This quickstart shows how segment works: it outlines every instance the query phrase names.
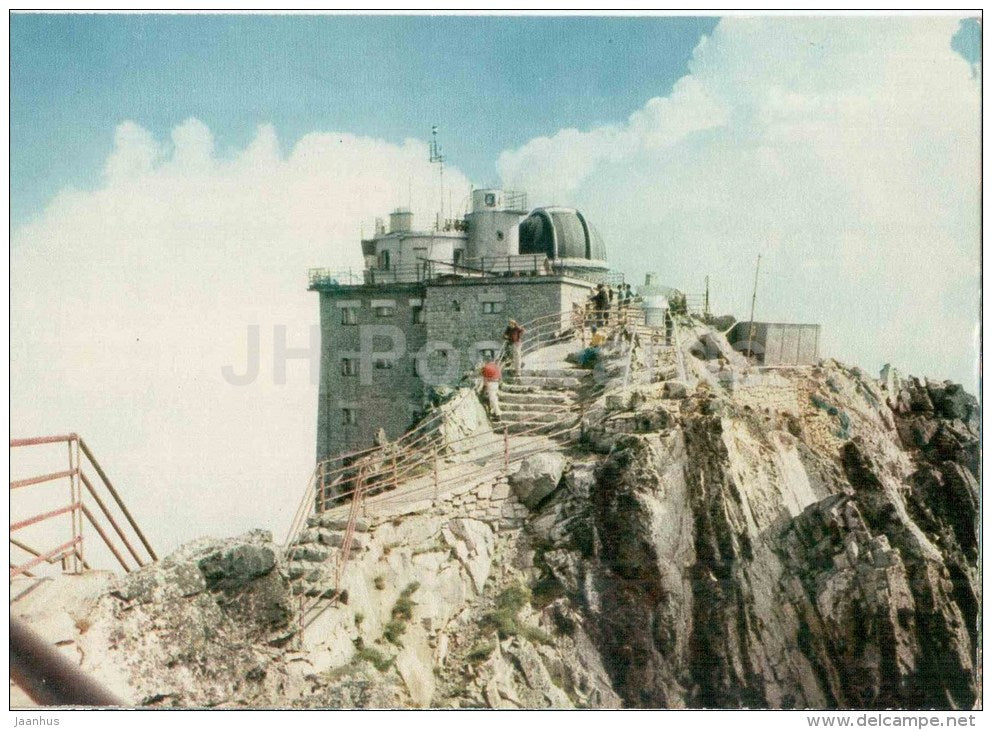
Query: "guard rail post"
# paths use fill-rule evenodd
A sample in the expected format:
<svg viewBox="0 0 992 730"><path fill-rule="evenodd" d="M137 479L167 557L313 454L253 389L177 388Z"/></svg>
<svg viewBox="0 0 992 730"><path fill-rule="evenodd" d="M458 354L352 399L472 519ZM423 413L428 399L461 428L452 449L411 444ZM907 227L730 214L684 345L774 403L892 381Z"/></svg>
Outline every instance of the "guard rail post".
<svg viewBox="0 0 992 730"><path fill-rule="evenodd" d="M434 446L432 451L433 469L433 476L434 490L433 501L436 505L438 499L439 487L439 476L438 453L437 446Z"/></svg>
<svg viewBox="0 0 992 730"><path fill-rule="evenodd" d="M509 476L509 449L508 428L508 424L503 423L504 456L504 470L507 476Z"/></svg>

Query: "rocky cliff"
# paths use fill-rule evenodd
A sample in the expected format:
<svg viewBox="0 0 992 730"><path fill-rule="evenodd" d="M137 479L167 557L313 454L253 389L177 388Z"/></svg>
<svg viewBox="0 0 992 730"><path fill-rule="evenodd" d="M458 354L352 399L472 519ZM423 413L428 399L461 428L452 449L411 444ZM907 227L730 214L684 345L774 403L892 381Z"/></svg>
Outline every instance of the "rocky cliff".
<svg viewBox="0 0 992 730"><path fill-rule="evenodd" d="M581 439L529 457L514 475L496 474L455 497L358 523L354 553L336 595L300 626L300 599L336 559L341 519L313 517L290 557L261 531L226 541L200 540L148 569L120 578L107 574L65 576L31 587L11 608L129 704L149 706L970 708L980 704L979 448L977 402L957 385L913 379L880 381L828 359L813 368L756 372L721 353L691 358L692 382L653 382L651 376L599 399Z"/></svg>

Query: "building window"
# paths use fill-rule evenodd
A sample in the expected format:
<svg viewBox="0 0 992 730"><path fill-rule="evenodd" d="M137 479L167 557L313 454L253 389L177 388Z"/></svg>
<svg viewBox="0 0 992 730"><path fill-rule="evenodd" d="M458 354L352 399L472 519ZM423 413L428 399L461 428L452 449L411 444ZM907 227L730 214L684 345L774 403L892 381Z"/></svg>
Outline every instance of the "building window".
<svg viewBox="0 0 992 730"><path fill-rule="evenodd" d="M458 312L462 311L461 310L461 306L459 301L457 300L453 300L452 303L452 307L453 311Z"/></svg>
<svg viewBox="0 0 992 730"><path fill-rule="evenodd" d="M415 324L422 324L426 322L425 312L423 306L416 306L411 308L412 316L412 322Z"/></svg>
<svg viewBox="0 0 992 730"><path fill-rule="evenodd" d="M341 310L341 325L358 325L358 315L357 308L351 307L343 307Z"/></svg>
<svg viewBox="0 0 992 730"><path fill-rule="evenodd" d="M374 362L374 368L378 370L383 370L392 369L393 365L393 361L389 359L375 359Z"/></svg>
<svg viewBox="0 0 992 730"><path fill-rule="evenodd" d="M503 241L504 239L504 235L503 231L497 231L496 233L496 237L498 241Z"/></svg>
<svg viewBox="0 0 992 730"><path fill-rule="evenodd" d="M464 249L455 249L453 255L453 261L456 266L462 262L464 253Z"/></svg>
<svg viewBox="0 0 992 730"><path fill-rule="evenodd" d="M504 312L504 302L500 301L488 301L482 303L482 310L484 314L494 314Z"/></svg>
<svg viewBox="0 0 992 730"><path fill-rule="evenodd" d="M380 251L379 258L379 268L382 270L390 270L390 253L388 250Z"/></svg>
<svg viewBox="0 0 992 730"><path fill-rule="evenodd" d="M350 425L357 424L357 408L342 408L342 414L343 424Z"/></svg>
<svg viewBox="0 0 992 730"><path fill-rule="evenodd" d="M496 204L496 195L492 193L487 193L485 196L485 205L489 207L494 207Z"/></svg>
<svg viewBox="0 0 992 730"><path fill-rule="evenodd" d="M479 349L479 356L481 359L486 361L491 360L495 360L496 354L494 349L489 348L485 349Z"/></svg>
<svg viewBox="0 0 992 730"><path fill-rule="evenodd" d="M382 305L374 307L375 317L386 317L393 316L395 312L395 307L391 305Z"/></svg>
<svg viewBox="0 0 992 730"><path fill-rule="evenodd" d="M359 370L359 361L355 358L343 358L341 361L341 374L344 376L354 376L358 374Z"/></svg>

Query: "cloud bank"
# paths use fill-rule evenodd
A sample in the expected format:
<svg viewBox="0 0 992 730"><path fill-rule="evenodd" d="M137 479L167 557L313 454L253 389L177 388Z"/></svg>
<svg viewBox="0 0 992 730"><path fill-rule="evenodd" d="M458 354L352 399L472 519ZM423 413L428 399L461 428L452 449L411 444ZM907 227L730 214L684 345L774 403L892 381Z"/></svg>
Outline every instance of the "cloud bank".
<svg viewBox="0 0 992 730"><path fill-rule="evenodd" d="M217 151L206 126L192 118L174 129L168 141L160 141L134 122L120 124L98 189L61 192L40 219L15 231L12 240L12 425L16 436L78 431L88 440L162 550L202 534L224 535L255 526L284 530L304 490L314 458L317 386L311 382L308 360L289 360L284 386L273 382L273 328L284 326L288 348L308 348L311 326L318 322L317 295L306 291L308 266L361 270L360 231L397 205L411 204L425 225L431 223L440 189L424 143L411 140L399 146L348 134L309 134L282 156L274 130L263 126L245 150ZM260 328L261 373L251 385L233 386L221 375L225 366L244 374L249 326ZM444 182L456 203L468 195L469 183L456 169L447 169Z"/></svg>
<svg viewBox="0 0 992 730"><path fill-rule="evenodd" d="M245 150L217 150L205 125L191 118L162 141L131 121L120 124L99 185L91 191L65 190L35 220L12 233L12 424L16 436L77 430L89 440L162 553L193 536L230 534L256 525L283 530L304 488L314 455L316 389L305 361L289 362L287 384L274 384L272 328L285 324L290 347L307 347L317 312L316 295L305 291L307 267L360 268L359 227L401 203L432 214L439 193L423 142L394 144L350 134L310 133L283 155L273 128L262 126ZM906 369L974 382L978 310L980 76L949 47L958 23L949 19L740 19L724 20L696 50L688 73L667 97L652 99L623 123L583 131L567 129L504 153L498 162L506 183L526 188L535 204L557 202L583 207L606 235L613 265L635 275L654 269L671 283L697 293L709 273L716 309L746 316L755 256L764 254L757 315L762 319L818 321L824 324L823 352L874 369L888 359ZM244 367L248 326L261 330L262 372L252 385L234 387L221 376L223 366ZM445 177L457 207L470 183L451 167Z"/></svg>
<svg viewBox="0 0 992 730"><path fill-rule="evenodd" d="M701 294L708 273L716 308L747 318L756 256L762 254L757 318L823 323L822 352L876 371L886 361L916 373L955 378L974 391L977 367L980 195L980 74L950 46L960 21L952 18L726 18L696 47L689 70L667 97L653 98L624 122L584 131L566 129L503 153L498 163L505 183L529 189L532 197L584 208L604 230L614 264L633 274L656 269L669 283Z"/></svg>

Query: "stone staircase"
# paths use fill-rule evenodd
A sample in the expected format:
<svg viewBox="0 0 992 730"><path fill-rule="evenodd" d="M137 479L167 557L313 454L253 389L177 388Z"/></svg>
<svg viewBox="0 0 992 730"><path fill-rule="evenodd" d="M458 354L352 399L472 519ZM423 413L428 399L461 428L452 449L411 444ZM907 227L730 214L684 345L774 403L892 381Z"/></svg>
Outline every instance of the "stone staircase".
<svg viewBox="0 0 992 730"><path fill-rule="evenodd" d="M552 367L524 367L520 373L509 372L505 377L500 389L500 404L503 415L502 422L507 425L509 434L525 432L544 433L563 427L578 417L578 402L583 390L592 385L592 371L576 367L568 367L563 364ZM543 428L540 423L548 423Z"/></svg>
<svg viewBox="0 0 992 730"><path fill-rule="evenodd" d="M285 576L289 582L293 595L303 595L313 598L319 597L330 598L334 596L337 566L347 527L347 518L325 514L308 518L306 528L302 530L286 550L287 561ZM366 535L371 526L366 519L360 517L356 520L351 549L352 554L366 548Z"/></svg>

